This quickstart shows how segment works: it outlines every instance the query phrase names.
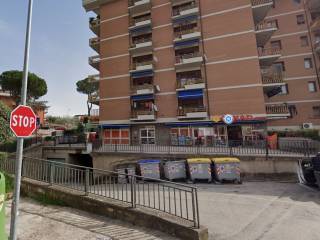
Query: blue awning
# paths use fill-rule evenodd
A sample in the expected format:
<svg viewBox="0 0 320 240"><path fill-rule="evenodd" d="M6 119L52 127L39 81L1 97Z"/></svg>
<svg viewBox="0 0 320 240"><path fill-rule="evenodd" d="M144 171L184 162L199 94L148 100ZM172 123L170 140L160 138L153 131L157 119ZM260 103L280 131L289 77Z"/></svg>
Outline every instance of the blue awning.
<svg viewBox="0 0 320 240"><path fill-rule="evenodd" d="M117 129L128 128L131 126L127 124L104 124L99 126L101 127L99 128L106 129Z"/></svg>
<svg viewBox="0 0 320 240"><path fill-rule="evenodd" d="M168 123L164 124L169 127L187 127L191 126L196 127L208 127L213 126L214 123L210 121L200 121L196 122L184 122Z"/></svg>
<svg viewBox="0 0 320 240"><path fill-rule="evenodd" d="M154 99L154 95L152 94L147 94L143 95L139 95L131 96L131 99L134 101L148 100L152 100Z"/></svg>
<svg viewBox="0 0 320 240"><path fill-rule="evenodd" d="M198 15L190 15L192 16L188 16L179 18L173 20L173 24L180 24L185 22L189 22L198 20Z"/></svg>
<svg viewBox="0 0 320 240"><path fill-rule="evenodd" d="M178 98L181 99L196 99L201 98L203 97L203 93L202 89L196 89L194 90L189 90L179 91L178 94Z"/></svg>
<svg viewBox="0 0 320 240"><path fill-rule="evenodd" d="M177 42L173 45L175 45L175 47L191 46L197 44L199 44L199 39L194 39L190 40Z"/></svg>
<svg viewBox="0 0 320 240"><path fill-rule="evenodd" d="M137 78L146 77L150 77L154 75L154 71L152 70L142 70L140 71L132 72L131 75L132 78Z"/></svg>

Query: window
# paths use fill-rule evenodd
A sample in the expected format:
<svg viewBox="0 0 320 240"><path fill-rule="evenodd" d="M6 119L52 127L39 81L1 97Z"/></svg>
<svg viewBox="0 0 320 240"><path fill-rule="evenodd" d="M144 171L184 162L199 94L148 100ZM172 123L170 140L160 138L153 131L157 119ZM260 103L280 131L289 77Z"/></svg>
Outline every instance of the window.
<svg viewBox="0 0 320 240"><path fill-rule="evenodd" d="M276 40L278 41L271 41L271 44L272 48L279 49L281 50L282 48L281 40Z"/></svg>
<svg viewBox="0 0 320 240"><path fill-rule="evenodd" d="M297 115L298 115L298 113L297 109L295 105L289 105L288 108L290 114L290 118L292 118Z"/></svg>
<svg viewBox="0 0 320 240"><path fill-rule="evenodd" d="M308 37L306 36L302 36L300 37L301 47L305 47L309 46L309 44Z"/></svg>
<svg viewBox="0 0 320 240"><path fill-rule="evenodd" d="M285 63L283 62L278 62L273 64L273 69L277 72L281 72L285 71Z"/></svg>
<svg viewBox="0 0 320 240"><path fill-rule="evenodd" d="M269 21L268 22L269 25L274 26L271 24L275 24L278 29L279 29L279 26L278 21L276 18L275 20Z"/></svg>
<svg viewBox="0 0 320 240"><path fill-rule="evenodd" d="M320 118L320 106L313 106L312 110L313 108L313 116L317 118Z"/></svg>
<svg viewBox="0 0 320 240"><path fill-rule="evenodd" d="M108 129L104 130L104 143L107 144L129 144L130 142L130 138L129 129Z"/></svg>
<svg viewBox="0 0 320 240"><path fill-rule="evenodd" d="M155 144L155 129L153 128L142 128L144 129L140 129L140 138L141 144Z"/></svg>
<svg viewBox="0 0 320 240"><path fill-rule="evenodd" d="M298 4L302 3L301 2L301 0L293 0L293 3Z"/></svg>
<svg viewBox="0 0 320 240"><path fill-rule="evenodd" d="M288 85L286 84L284 85L282 85L281 88L281 93L278 94L282 95L287 95L289 91L288 90Z"/></svg>
<svg viewBox="0 0 320 240"><path fill-rule="evenodd" d="M297 20L297 24L300 25L305 24L305 18L303 14L299 15L296 16Z"/></svg>
<svg viewBox="0 0 320 240"><path fill-rule="evenodd" d="M308 88L309 92L316 92L317 91L316 82L314 81L309 81L308 84Z"/></svg>
<svg viewBox="0 0 320 240"><path fill-rule="evenodd" d="M306 58L305 57L304 62L305 69L309 69L313 68L313 66L312 59L310 58Z"/></svg>

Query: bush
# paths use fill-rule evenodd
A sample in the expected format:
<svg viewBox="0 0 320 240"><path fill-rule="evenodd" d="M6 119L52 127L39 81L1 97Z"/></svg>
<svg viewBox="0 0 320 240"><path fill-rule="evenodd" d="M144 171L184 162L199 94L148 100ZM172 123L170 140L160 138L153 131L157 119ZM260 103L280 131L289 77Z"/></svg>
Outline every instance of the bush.
<svg viewBox="0 0 320 240"><path fill-rule="evenodd" d="M0 143L6 142L9 139L13 137L13 135L11 131L9 126L10 112L11 112L9 108L1 101L0 102Z"/></svg>

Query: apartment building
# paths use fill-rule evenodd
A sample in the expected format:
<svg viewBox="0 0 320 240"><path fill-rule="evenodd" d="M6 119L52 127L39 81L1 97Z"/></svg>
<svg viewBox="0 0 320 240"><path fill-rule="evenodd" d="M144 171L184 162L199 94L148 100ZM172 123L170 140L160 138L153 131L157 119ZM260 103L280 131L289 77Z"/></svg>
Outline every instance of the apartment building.
<svg viewBox="0 0 320 240"><path fill-rule="evenodd" d="M92 98L92 102L99 105L102 138L106 144L156 144L191 145L200 140L202 144L210 145L214 142L253 140L262 138L267 127L272 129L301 128L303 123L312 123L314 127L320 127L320 122L316 115L318 100L320 107L318 76L319 57L315 54L318 38L316 32L317 7L318 1L301 2L296 0L167 0L83 0L83 5L86 10L95 12L98 16L90 19L89 25L96 37L90 39L89 44L99 54L89 58L89 64L100 73L89 77L92 82L99 85L99 90ZM306 21L303 25L301 14Z"/></svg>

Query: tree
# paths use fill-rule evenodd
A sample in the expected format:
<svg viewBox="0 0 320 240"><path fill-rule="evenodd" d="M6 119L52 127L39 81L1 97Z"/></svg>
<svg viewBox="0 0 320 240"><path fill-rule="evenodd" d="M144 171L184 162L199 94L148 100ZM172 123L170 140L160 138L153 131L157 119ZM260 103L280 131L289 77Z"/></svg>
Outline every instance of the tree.
<svg viewBox="0 0 320 240"><path fill-rule="evenodd" d="M0 102L0 143L6 142L8 140L13 136L11 132L9 124L10 118L10 110L1 100Z"/></svg>
<svg viewBox="0 0 320 240"><path fill-rule="evenodd" d="M23 72L17 70L13 70L11 71L7 71L3 72L0 76L0 84L2 88L2 90L7 91L10 93L10 94L15 100L17 104L20 102L21 98L21 90L22 84ZM36 74L32 73L28 73L28 80L27 97L27 101L34 101L47 93L47 85L45 80L37 76Z"/></svg>
<svg viewBox="0 0 320 240"><path fill-rule="evenodd" d="M86 79L81 80L76 83L78 93L86 94L88 98L87 97L87 102L88 116L90 116L91 111L93 104L91 101L91 99L94 93L98 93L97 92L99 88L99 87L98 83L96 83L90 82L90 79L88 78L84 78Z"/></svg>

